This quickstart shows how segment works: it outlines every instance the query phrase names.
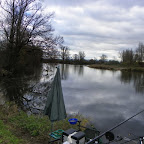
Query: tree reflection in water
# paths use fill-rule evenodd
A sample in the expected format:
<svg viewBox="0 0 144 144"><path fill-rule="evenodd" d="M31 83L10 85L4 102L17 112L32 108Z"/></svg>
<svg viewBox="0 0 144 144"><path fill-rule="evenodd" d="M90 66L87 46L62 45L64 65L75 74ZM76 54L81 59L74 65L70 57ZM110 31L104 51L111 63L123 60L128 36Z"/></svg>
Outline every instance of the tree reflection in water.
<svg viewBox="0 0 144 144"><path fill-rule="evenodd" d="M62 64L61 67L61 78L62 80L66 80L68 78L69 70L69 65L67 64Z"/></svg>
<svg viewBox="0 0 144 144"><path fill-rule="evenodd" d="M10 101L14 101L21 109L28 111L32 113L38 113L44 109L44 106L46 98L47 93L50 88L50 83L47 81L45 81L41 78L44 78L44 76L47 80L49 75L48 72L53 70L50 69L54 66L48 68L47 74L48 75L45 75L45 71L41 64L40 66L31 67L31 69L25 73L19 73L8 78L6 77L1 79L0 87L3 92L3 94L6 98L6 99Z"/></svg>
<svg viewBox="0 0 144 144"><path fill-rule="evenodd" d="M73 73L77 73L79 76L83 76L84 72L84 66L80 65L73 65L65 64L61 64L61 79L63 80L67 80L69 76L71 69L75 72Z"/></svg>
<svg viewBox="0 0 144 144"><path fill-rule="evenodd" d="M144 73L140 72L131 72L121 71L120 79L121 81L122 82L126 84L127 82L128 84L133 83L133 85L135 89L136 93L144 93Z"/></svg>
<svg viewBox="0 0 144 144"><path fill-rule="evenodd" d="M3 91L6 100L15 101L18 105L20 107L23 109L32 113L38 113L44 109L47 94L50 88L50 83L52 82L54 74L56 69L55 70L56 65L44 64L40 65L42 66L37 66L33 67L30 69L25 73L19 73L18 75L14 75L8 78L1 78L0 87L0 97L2 97L2 93L1 92ZM113 74L113 75L118 74L119 79L122 83L127 84L125 83L132 84L133 84L134 88L137 93L144 93L144 73L132 72L126 72L122 71L118 73L112 70ZM69 79L69 76L73 78L72 76L75 75L81 79L82 81L81 86L83 86L84 79L87 79L88 74L86 69L91 70L83 66L75 65L69 65L65 64L67 65L61 65L60 67L62 80L66 80ZM104 72L108 73L109 76L110 72L108 71L99 71L101 72L100 76L99 73L95 73L95 70L91 69L94 71L89 75L93 80L93 75L97 75L95 76L103 78L102 74L103 75L105 76ZM93 86L94 86L93 81L88 81L90 82L85 81L87 82L88 86L92 84L90 91ZM97 94L99 91L101 89L97 89ZM104 83L102 83L102 86L104 86ZM92 90L91 93L92 95Z"/></svg>
<svg viewBox="0 0 144 144"><path fill-rule="evenodd" d="M76 74L77 72L79 76L83 76L84 74L84 66L80 65L74 65L74 71Z"/></svg>

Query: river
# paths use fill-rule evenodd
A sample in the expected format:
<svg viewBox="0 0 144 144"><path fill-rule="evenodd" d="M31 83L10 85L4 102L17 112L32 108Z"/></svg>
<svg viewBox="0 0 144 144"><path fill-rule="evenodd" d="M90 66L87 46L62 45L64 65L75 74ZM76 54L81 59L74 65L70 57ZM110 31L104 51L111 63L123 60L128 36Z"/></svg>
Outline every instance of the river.
<svg viewBox="0 0 144 144"><path fill-rule="evenodd" d="M95 126L99 131L103 132L108 129L114 126L120 122L125 120L131 116L144 109L144 73L113 71L105 70L93 69L86 66L72 65L60 65L61 76L62 80L62 86L65 104L67 113L73 114L78 113L90 119L90 120ZM31 108L31 113L36 113L40 110L43 110L45 104L46 98L45 94L47 93L47 89L49 89L49 85L52 80L55 70L54 65L43 64L43 66L41 70L35 72L34 76L24 78L28 80L22 86L14 89L6 89L5 92L8 96L13 92L23 96L20 99L23 106L25 110ZM116 135L123 136L131 138L144 135L144 113L132 119L115 130L113 131ZM12 84L14 83L20 86L24 80L20 84L20 80L18 77L13 83L11 79ZM5 98L1 96L1 104L5 100L5 101L10 99L9 97L5 97ZM1 82L1 89L5 87L3 85Z"/></svg>
<svg viewBox="0 0 144 144"><path fill-rule="evenodd" d="M144 108L144 73L135 73L116 71L103 70L93 69L86 66L63 65L61 69L62 79L62 85L63 89L64 97L67 113L79 113L91 119L96 128L103 132L108 129L125 120L131 116L135 114ZM132 119L115 130L114 131L115 134L121 136L129 137L131 138L144 135L144 113Z"/></svg>

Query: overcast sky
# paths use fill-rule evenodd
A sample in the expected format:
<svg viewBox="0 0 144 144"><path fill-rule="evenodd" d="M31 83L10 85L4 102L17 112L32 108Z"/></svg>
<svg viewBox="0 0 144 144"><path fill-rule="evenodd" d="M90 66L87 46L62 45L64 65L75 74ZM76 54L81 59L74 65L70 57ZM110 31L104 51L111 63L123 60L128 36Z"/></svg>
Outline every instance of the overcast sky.
<svg viewBox="0 0 144 144"><path fill-rule="evenodd" d="M71 54L78 53L78 51L84 51L86 54L86 58L92 58L96 57L98 59L102 54L106 54L109 58L118 57L118 52L124 49L129 48L135 49L139 42L144 42L144 0L45 0L44 4L47 12L55 12L55 16L53 20L53 26L57 34L63 36L65 41L65 45L69 46L71 50Z"/></svg>
<svg viewBox="0 0 144 144"><path fill-rule="evenodd" d="M118 57L118 52L128 48L131 49L136 49L139 42L144 42L144 0L42 0L45 8L45 12L47 13L51 12L55 12L55 15L53 19L52 24L55 30L56 35L60 35L64 37L65 45L69 47L71 55L79 52L80 51L84 51L87 59L94 58L94 57L98 59L102 54L106 54L110 60L114 58L114 57Z"/></svg>

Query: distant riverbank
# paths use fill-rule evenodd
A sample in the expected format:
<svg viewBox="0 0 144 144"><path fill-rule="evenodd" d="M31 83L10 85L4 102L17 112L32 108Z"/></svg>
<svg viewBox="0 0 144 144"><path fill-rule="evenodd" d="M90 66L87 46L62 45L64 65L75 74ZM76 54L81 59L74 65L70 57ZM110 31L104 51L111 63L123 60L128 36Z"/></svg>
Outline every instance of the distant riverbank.
<svg viewBox="0 0 144 144"><path fill-rule="evenodd" d="M144 72L144 67L140 67L128 66L114 65L110 65L98 64L91 64L93 65L88 65L88 67L93 68L99 69L110 70L116 70L129 71L143 72Z"/></svg>

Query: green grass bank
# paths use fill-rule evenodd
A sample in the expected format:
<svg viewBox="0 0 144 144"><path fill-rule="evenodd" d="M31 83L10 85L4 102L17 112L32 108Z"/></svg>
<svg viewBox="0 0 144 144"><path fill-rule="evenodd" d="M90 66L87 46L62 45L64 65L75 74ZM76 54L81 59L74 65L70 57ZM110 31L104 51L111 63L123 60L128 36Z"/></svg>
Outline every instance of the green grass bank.
<svg viewBox="0 0 144 144"><path fill-rule="evenodd" d="M47 116L39 115L27 115L27 113L18 109L17 105L10 103L11 104L6 104L2 106L0 106L0 144L47 144L50 139L49 134L51 130L51 123L48 117ZM68 121L68 120L70 117L66 119L61 121L55 122L54 123L53 127L53 131L60 129L66 130L70 128L77 128L77 126L75 125L70 125ZM88 119L87 119L80 115L75 115L75 117L82 121L82 125L84 126L88 123Z"/></svg>
<svg viewBox="0 0 144 144"><path fill-rule="evenodd" d="M98 64L91 64L93 65L88 65L88 67L93 68L107 70L115 70L128 71L143 72L144 72L144 67L132 66L130 66L126 65L128 66L118 65L112 65Z"/></svg>

